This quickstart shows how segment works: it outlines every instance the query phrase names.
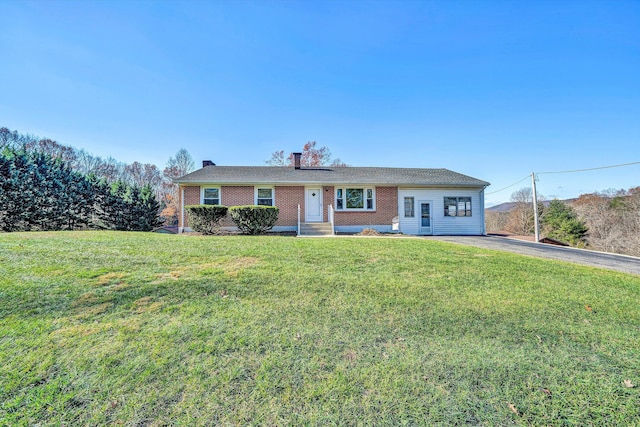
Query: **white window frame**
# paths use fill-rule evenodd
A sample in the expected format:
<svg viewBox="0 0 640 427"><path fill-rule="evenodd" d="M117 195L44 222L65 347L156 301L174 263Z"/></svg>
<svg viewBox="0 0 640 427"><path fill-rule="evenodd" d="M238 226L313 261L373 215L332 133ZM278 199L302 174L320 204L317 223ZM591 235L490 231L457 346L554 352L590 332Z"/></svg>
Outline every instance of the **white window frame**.
<svg viewBox="0 0 640 427"><path fill-rule="evenodd" d="M403 200L404 216L406 218L415 218L415 211L416 201L414 196L404 196ZM407 203L410 199L411 201L411 206L410 215L407 215Z"/></svg>
<svg viewBox="0 0 640 427"><path fill-rule="evenodd" d="M205 186L201 187L201 195L200 200L203 205L205 204L205 199L204 194L205 196L205 190L211 189L215 189L218 190L218 205L221 205L222 203L221 187L217 186Z"/></svg>
<svg viewBox="0 0 640 427"><path fill-rule="evenodd" d="M348 185L335 186L334 202L335 200L335 210L342 212L372 212L376 211L376 188L370 186ZM347 204L346 195L348 189L354 189L363 191L363 208L347 208ZM368 209L367 206L367 202L369 199L367 196L368 190L371 190L372 194L372 208ZM342 194L342 208L339 208L338 198L339 190L341 190Z"/></svg>
<svg viewBox="0 0 640 427"><path fill-rule="evenodd" d="M472 197L468 196L445 196L443 200L444 202L444 217L473 217L473 210ZM446 203L446 199L456 199L455 210L455 214L452 215L449 208ZM469 199L468 201L469 205L469 209L460 209L460 203L461 203L460 199ZM469 211L469 215L460 215L461 210L465 212ZM448 205L453 207L455 205Z"/></svg>
<svg viewBox="0 0 640 427"><path fill-rule="evenodd" d="M258 193L259 189L267 189L271 190L271 198L272 204L269 206L276 206L275 195L275 187L273 186L264 186L260 185L262 186L255 186L254 189L254 204L258 206ZM268 205L263 205L266 206Z"/></svg>

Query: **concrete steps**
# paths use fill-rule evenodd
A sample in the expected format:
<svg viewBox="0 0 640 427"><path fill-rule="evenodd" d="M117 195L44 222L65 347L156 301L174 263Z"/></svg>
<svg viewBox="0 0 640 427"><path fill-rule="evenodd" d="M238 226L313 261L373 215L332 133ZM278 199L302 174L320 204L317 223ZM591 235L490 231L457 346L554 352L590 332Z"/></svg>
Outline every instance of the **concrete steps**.
<svg viewBox="0 0 640 427"><path fill-rule="evenodd" d="M323 222L321 223L301 223L299 236L331 236L333 235L330 222Z"/></svg>

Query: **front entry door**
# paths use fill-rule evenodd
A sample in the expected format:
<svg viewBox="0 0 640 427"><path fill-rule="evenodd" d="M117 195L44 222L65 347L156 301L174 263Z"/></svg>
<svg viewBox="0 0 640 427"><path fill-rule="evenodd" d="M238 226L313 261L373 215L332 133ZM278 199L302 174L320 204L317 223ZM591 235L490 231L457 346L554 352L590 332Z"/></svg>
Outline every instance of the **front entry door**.
<svg viewBox="0 0 640 427"><path fill-rule="evenodd" d="M424 235L428 234L432 234L432 228L431 207L431 203L427 202L420 202L420 214L419 233Z"/></svg>
<svg viewBox="0 0 640 427"><path fill-rule="evenodd" d="M305 211L305 222L322 222L323 218L322 203L322 193L321 188L306 188Z"/></svg>

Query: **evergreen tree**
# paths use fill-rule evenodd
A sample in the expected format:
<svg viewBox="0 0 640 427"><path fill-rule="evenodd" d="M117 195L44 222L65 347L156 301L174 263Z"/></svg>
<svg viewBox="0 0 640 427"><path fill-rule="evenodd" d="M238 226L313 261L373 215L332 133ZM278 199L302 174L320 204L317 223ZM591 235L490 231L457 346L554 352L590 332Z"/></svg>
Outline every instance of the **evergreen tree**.
<svg viewBox="0 0 640 427"><path fill-rule="evenodd" d="M78 173L69 171L68 180L68 187L70 191L68 195L68 203L66 211L66 215L63 227L69 230L88 227L91 221L94 205L95 196L92 185L89 179Z"/></svg>
<svg viewBox="0 0 640 427"><path fill-rule="evenodd" d="M547 236L570 244L574 246L584 244L585 237L589 229L584 222L579 219L574 211L570 206L559 200L553 200L545 210L544 214L541 221L544 227L544 230Z"/></svg>
<svg viewBox="0 0 640 427"><path fill-rule="evenodd" d="M25 230L33 216L33 210L30 206L30 201L33 197L32 178L34 174L33 167L26 152L22 150L17 150L10 148L6 148L2 154L2 162L0 165L0 228L4 231L18 231Z"/></svg>
<svg viewBox="0 0 640 427"><path fill-rule="evenodd" d="M0 155L0 228L4 231L13 231L17 229L17 222L20 211L18 204L21 199L17 196L15 174L15 167L12 155L7 148Z"/></svg>
<svg viewBox="0 0 640 427"><path fill-rule="evenodd" d="M95 175L91 175L89 179L93 195L93 206L91 222L91 227L101 229L113 229L112 222L114 211L113 205L115 200L111 193L111 188L105 179L98 179Z"/></svg>
<svg viewBox="0 0 640 427"><path fill-rule="evenodd" d="M136 226L137 226L137 231L151 231L162 224L162 220L159 215L160 209L160 204L157 199L153 190L150 185L145 185L138 194L137 207L138 218Z"/></svg>
<svg viewBox="0 0 640 427"><path fill-rule="evenodd" d="M29 230L58 230L62 228L62 220L66 205L67 193L70 189L65 184L65 173L64 164L60 161L48 155L41 152L31 152L30 156L33 166L31 176L32 187L34 192L29 204L31 214Z"/></svg>
<svg viewBox="0 0 640 427"><path fill-rule="evenodd" d="M73 171L69 165L59 157L54 157L47 153L36 151L27 151L8 146L0 152L0 230L7 231L52 230L74 229L87 227L120 230L150 231L159 225L159 204L150 185L142 187L129 185L121 180L109 185L105 180L99 180L93 175L88 177Z"/></svg>
<svg viewBox="0 0 640 427"><path fill-rule="evenodd" d="M129 213L130 209L129 194L129 187L124 181L117 181L110 186L109 196L107 199L107 212L109 212L109 217L106 219L110 229L125 231L129 229L129 224L130 218Z"/></svg>

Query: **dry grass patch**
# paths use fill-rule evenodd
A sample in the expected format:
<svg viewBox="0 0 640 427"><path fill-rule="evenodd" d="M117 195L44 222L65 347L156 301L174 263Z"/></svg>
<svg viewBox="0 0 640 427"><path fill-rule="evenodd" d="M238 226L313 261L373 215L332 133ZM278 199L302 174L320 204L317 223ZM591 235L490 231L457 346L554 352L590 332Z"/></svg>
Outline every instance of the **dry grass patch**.
<svg viewBox="0 0 640 427"><path fill-rule="evenodd" d="M103 324L84 324L79 324L60 328L52 332L51 335L54 339L63 339L72 338L74 342L77 340L77 337L84 337L95 334L103 332L105 328Z"/></svg>
<svg viewBox="0 0 640 427"><path fill-rule="evenodd" d="M125 282L119 282L110 289L113 291L122 291L126 289L130 288L133 286L129 283Z"/></svg>
<svg viewBox="0 0 640 427"><path fill-rule="evenodd" d="M169 280L177 280L181 278L185 274L186 270L184 269L179 269L177 270L173 270L167 273L164 273L156 274L156 282L153 283L160 283Z"/></svg>
<svg viewBox="0 0 640 427"><path fill-rule="evenodd" d="M343 356L344 360L350 363L355 362L357 361L358 357L357 353L355 350L351 349L344 351Z"/></svg>
<svg viewBox="0 0 640 427"><path fill-rule="evenodd" d="M112 284L116 284L120 283L122 278L126 277L124 273L115 272L111 272L102 275L97 278L96 283L97 286L103 286Z"/></svg>
<svg viewBox="0 0 640 427"><path fill-rule="evenodd" d="M75 300L71 303L71 307L80 307L85 306L92 305L99 301L98 295L95 292L91 291L82 294Z"/></svg>
<svg viewBox="0 0 640 427"><path fill-rule="evenodd" d="M355 235L360 236L381 236L382 234L376 230L374 229L369 228L365 228L360 232Z"/></svg>
<svg viewBox="0 0 640 427"><path fill-rule="evenodd" d="M222 266L224 273L231 277L237 277L239 273L246 269L253 267L260 264L260 259L253 257L239 257L234 259L229 262L225 262Z"/></svg>
<svg viewBox="0 0 640 427"><path fill-rule="evenodd" d="M157 301L155 303L153 300L154 298L150 296L146 296L138 299L139 300L134 301L134 306L136 314L137 313L149 312L153 312L159 310L165 303Z"/></svg>
<svg viewBox="0 0 640 427"><path fill-rule="evenodd" d="M76 318L80 319L84 319L99 315L104 313L113 307L113 303L109 302L104 303L100 304L80 309L81 308L75 309L76 314Z"/></svg>

